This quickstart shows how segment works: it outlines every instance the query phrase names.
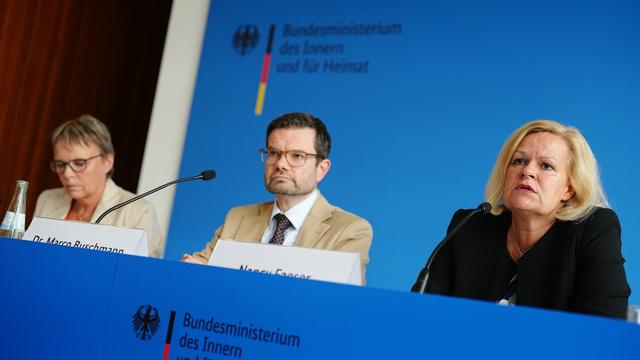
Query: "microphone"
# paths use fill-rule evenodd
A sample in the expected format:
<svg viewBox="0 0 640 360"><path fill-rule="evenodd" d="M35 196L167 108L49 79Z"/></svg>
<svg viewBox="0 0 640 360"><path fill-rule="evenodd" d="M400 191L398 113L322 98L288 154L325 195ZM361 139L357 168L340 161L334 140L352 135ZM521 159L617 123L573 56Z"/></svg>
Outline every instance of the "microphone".
<svg viewBox="0 0 640 360"><path fill-rule="evenodd" d="M486 214L490 212L492 207L490 203L484 202L474 210L465 216L450 232L446 234L445 238L442 240L431 254L424 268L421 270L415 283L411 289L412 292L417 292L423 294L425 293L429 277L429 274L432 262L441 249L459 230L469 219L478 213Z"/></svg>
<svg viewBox="0 0 640 360"><path fill-rule="evenodd" d="M195 176L178 179L165 184L155 188L142 194L136 196L126 201L116 205L108 209L99 216L95 222L95 224L99 224L102 219L108 215L108 214L125 206L144 197L163 189L168 186L179 183L189 181L201 179L204 181L207 181L215 178L217 173L213 170L206 170Z"/></svg>

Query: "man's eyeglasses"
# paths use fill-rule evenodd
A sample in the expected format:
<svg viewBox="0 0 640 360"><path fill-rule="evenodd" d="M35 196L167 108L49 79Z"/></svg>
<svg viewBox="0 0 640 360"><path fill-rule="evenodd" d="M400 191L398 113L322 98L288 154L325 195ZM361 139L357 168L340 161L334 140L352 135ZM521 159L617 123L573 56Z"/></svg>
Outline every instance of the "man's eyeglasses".
<svg viewBox="0 0 640 360"><path fill-rule="evenodd" d="M309 156L320 158L318 154L309 153L299 150L295 150L281 151L273 149L261 148L259 151L261 155L261 160L266 163L271 165L277 163L280 159L283 154L285 155L285 158L289 165L293 167L300 167L305 165L306 161Z"/></svg>
<svg viewBox="0 0 640 360"><path fill-rule="evenodd" d="M60 174L64 173L67 166L68 166L76 173L84 171L86 169L88 161L102 156L104 154L99 154L90 158L82 159L74 159L69 161L53 160L50 161L50 167L53 172Z"/></svg>

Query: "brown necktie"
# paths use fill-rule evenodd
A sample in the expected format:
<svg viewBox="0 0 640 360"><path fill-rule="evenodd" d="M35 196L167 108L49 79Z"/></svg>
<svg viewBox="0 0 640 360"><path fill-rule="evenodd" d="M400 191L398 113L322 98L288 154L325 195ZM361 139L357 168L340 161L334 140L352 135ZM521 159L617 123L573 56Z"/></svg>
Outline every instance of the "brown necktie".
<svg viewBox="0 0 640 360"><path fill-rule="evenodd" d="M281 245L284 241L284 234L286 229L292 225L288 218L283 214L281 213L274 216L274 218L276 221L276 228L272 238L269 242L271 244L276 244Z"/></svg>

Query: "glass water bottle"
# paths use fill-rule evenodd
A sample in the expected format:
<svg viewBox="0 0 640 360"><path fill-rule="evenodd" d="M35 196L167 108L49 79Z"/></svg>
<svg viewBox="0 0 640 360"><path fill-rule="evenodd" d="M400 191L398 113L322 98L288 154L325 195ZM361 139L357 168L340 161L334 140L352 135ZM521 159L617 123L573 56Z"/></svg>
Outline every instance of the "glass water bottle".
<svg viewBox="0 0 640 360"><path fill-rule="evenodd" d="M26 206L28 182L23 180L18 180L16 184L16 188L9 206L0 227L0 237L22 239L25 231L25 222Z"/></svg>

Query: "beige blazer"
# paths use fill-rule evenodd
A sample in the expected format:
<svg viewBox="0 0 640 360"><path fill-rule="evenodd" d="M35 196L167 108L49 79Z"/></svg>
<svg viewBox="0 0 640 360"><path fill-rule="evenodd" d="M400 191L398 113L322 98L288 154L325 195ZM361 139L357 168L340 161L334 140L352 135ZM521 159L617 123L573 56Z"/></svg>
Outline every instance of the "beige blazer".
<svg viewBox="0 0 640 360"><path fill-rule="evenodd" d="M363 283L365 279L365 266L369 261L369 251L372 239L372 227L367 221L351 213L345 211L328 203L329 202L319 193L317 198L298 233L294 246L322 249L359 252L361 259ZM219 238L227 240L240 240L254 242L260 242L263 234L268 226L274 202L266 202L258 204L233 208L228 213L222 226L216 230L214 237L200 252L193 254L195 258L207 262Z"/></svg>
<svg viewBox="0 0 640 360"><path fill-rule="evenodd" d="M143 198L107 215L100 223L122 227L141 229L147 232L149 251L149 256L162 259L165 247L165 239L161 232L158 220L153 206ZM43 217L57 219L64 219L70 208L72 199L62 188L44 190L38 197L34 214L35 217ZM121 188L108 178L104 192L90 222L94 222L106 210L135 196L136 195Z"/></svg>

